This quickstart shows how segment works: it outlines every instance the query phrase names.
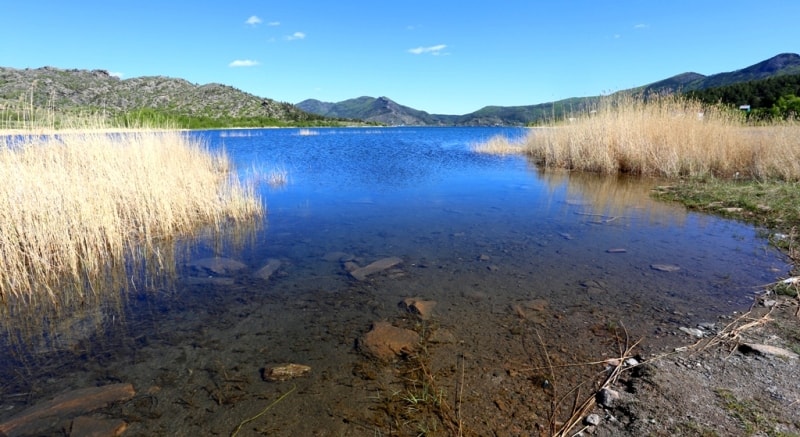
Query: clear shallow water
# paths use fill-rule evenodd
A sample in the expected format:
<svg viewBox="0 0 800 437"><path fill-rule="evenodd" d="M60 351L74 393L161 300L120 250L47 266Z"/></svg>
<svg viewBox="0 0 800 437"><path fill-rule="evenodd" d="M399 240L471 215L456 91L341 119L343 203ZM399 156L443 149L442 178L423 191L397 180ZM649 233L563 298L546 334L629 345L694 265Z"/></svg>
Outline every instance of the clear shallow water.
<svg viewBox="0 0 800 437"><path fill-rule="evenodd" d="M297 381L299 391L251 432L281 435L369 435L384 430L379 420L381 395L396 380L364 376L365 359L353 346L376 320L419 329L417 322L396 307L403 298L417 296L437 302L433 318L424 329L440 329L453 339L431 349L443 367L457 365L456 355L471 370L468 385L478 392L517 389L495 381L494 371L531 358L529 334L534 331L564 360L590 360L608 353L608 326L622 324L634 338L644 337L646 351L657 351L689 340L676 333L678 327L716 320L719 315L748 308L755 288L786 274L788 265L753 228L739 223L687 212L682 207L651 201L648 190L658 182L539 171L522 157L495 157L473 153L470 146L500 133L517 138L524 130L492 128L389 128L385 129L315 129L311 136L294 129L192 132L214 148L225 147L243 178L257 180L275 168L286 169L290 182L281 188L258 184L269 211L264 225L240 246L200 240L178 262L179 277L167 286L133 291L122 303L78 312L57 324L63 332L49 337L46 346L5 345L0 418L11 417L29 404L67 390L119 381L134 383L139 396L109 412L131 424L127 435L229 434L236 425L288 390L292 384L261 382L259 369L270 363L293 362L312 366L311 376ZM352 259L360 265L391 256L401 257L404 264L360 282L349 276L340 259ZM217 256L243 263L242 268L213 272L198 266L198 260ZM271 262L279 267L267 281L257 276L258 270ZM475 395L475 415L482 415L481 396ZM675 266L671 273L654 269L655 265Z"/></svg>

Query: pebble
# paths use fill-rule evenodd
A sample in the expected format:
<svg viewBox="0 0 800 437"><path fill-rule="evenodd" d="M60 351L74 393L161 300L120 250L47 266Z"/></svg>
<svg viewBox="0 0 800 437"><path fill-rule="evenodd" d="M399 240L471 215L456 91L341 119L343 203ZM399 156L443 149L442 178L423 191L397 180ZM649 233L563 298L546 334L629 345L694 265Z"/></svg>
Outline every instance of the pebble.
<svg viewBox="0 0 800 437"><path fill-rule="evenodd" d="M679 329L683 332L693 336L696 337L700 338L704 337L704 334L702 330L695 328L680 327Z"/></svg>
<svg viewBox="0 0 800 437"><path fill-rule="evenodd" d="M589 414L584 420L585 425L595 426L599 425L601 422L601 417L597 414Z"/></svg>
<svg viewBox="0 0 800 437"><path fill-rule="evenodd" d="M604 407L609 408L613 408L614 402L620 398L619 392L608 388L602 388L597 394L597 403Z"/></svg>

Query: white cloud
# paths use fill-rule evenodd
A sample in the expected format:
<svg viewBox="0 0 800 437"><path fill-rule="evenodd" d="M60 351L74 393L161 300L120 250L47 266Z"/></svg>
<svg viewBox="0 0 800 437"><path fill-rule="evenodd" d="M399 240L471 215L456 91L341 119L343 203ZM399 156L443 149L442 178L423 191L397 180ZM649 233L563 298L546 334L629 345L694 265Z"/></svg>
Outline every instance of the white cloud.
<svg viewBox="0 0 800 437"><path fill-rule="evenodd" d="M262 21L258 16L253 15L247 19L245 23L252 26L255 26L263 22Z"/></svg>
<svg viewBox="0 0 800 437"><path fill-rule="evenodd" d="M268 22L267 25L273 27L280 26L280 22L278 21L270 21L272 22Z"/></svg>
<svg viewBox="0 0 800 437"><path fill-rule="evenodd" d="M292 40L301 40L305 38L306 36L307 35L303 32L296 32L291 35L287 36L286 39L291 41Z"/></svg>
<svg viewBox="0 0 800 437"><path fill-rule="evenodd" d="M251 67L259 65L259 62L254 60L244 59L246 60L236 60L232 61L229 65L229 67Z"/></svg>
<svg viewBox="0 0 800 437"><path fill-rule="evenodd" d="M117 78L122 79L124 75L122 72L109 72L109 75Z"/></svg>
<svg viewBox="0 0 800 437"><path fill-rule="evenodd" d="M409 49L408 52L417 55L424 54L428 53L433 55L437 55L441 54L441 51L445 49L447 46L443 44L436 45L427 47L420 47Z"/></svg>
<svg viewBox="0 0 800 437"><path fill-rule="evenodd" d="M648 26L650 25L641 23L633 26L635 30L636 29L645 29L650 27Z"/></svg>

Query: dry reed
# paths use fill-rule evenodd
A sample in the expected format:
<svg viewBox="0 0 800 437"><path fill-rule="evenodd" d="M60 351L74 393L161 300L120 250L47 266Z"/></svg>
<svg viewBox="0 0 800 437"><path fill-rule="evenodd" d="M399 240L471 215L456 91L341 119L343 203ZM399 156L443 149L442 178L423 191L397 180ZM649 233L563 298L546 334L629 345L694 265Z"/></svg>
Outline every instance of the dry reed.
<svg viewBox="0 0 800 437"><path fill-rule="evenodd" d="M478 153L501 155L518 154L523 151L524 139L520 140L512 140L502 135L497 135L484 142L475 144L472 146L472 150Z"/></svg>
<svg viewBox="0 0 800 437"><path fill-rule="evenodd" d="M624 95L603 99L597 108L556 127L532 130L523 149L539 165L608 174L625 173L672 178L677 177L737 177L761 180L800 180L800 126L794 123L759 127L747 126L741 113L719 105L707 105L677 96L652 96L647 99Z"/></svg>
<svg viewBox="0 0 800 437"><path fill-rule="evenodd" d="M88 129L79 129L40 135L30 134L0 136L0 175L4 182L0 187L0 299L6 303L12 298L28 304L39 302L62 303L64 289L86 291L79 284L92 284L92 278L130 263L130 255L158 251L160 243L179 235L191 234L203 226L211 225L218 228L229 222L257 218L264 214L263 204L251 187L244 186L230 170L230 163L224 154L212 153L201 143L180 132L147 130L117 133Z"/></svg>

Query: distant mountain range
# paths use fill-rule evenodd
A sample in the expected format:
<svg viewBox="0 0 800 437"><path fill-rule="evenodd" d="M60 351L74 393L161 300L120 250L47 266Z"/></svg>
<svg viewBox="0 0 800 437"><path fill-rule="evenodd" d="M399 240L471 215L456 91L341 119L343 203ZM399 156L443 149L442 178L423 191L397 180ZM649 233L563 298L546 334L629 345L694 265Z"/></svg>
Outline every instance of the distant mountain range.
<svg viewBox="0 0 800 437"><path fill-rule="evenodd" d="M331 103L310 99L300 102L296 106L305 111L323 116L356 119L391 125L453 125L462 126L485 125L527 125L558 117L573 110L578 110L595 102L599 96L570 98L558 101L525 106L488 106L472 113L461 115L442 115L432 114L401 105L386 97L360 97L336 103ZM695 91L782 76L800 74L800 54L785 53L739 70L715 74L708 76L692 72L682 73L654 83L622 92L656 93L661 92L682 92Z"/></svg>
<svg viewBox="0 0 800 437"><path fill-rule="evenodd" d="M596 102L599 96L573 98L526 106L487 106L477 111L462 115L433 114L401 105L386 97L360 97L336 103L331 103L310 99L294 105L247 93L229 86L215 83L202 85L194 84L182 79L154 76L120 79L103 70L67 70L51 67L20 69L0 67L0 117L11 118L8 114L26 107L53 108L63 112L86 111L114 116L139 111L148 111L166 116L220 121L233 127L247 118L251 126L271 121L289 124L314 124L335 123L332 119L320 120L325 117L341 120L358 120L389 125L461 126L510 125L529 125L560 117L573 111L578 111ZM800 54L785 53L739 70L707 76L692 72L684 73L644 86L619 92L635 92L696 91L761 80L772 80L781 76L800 75Z"/></svg>

